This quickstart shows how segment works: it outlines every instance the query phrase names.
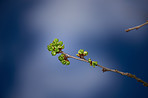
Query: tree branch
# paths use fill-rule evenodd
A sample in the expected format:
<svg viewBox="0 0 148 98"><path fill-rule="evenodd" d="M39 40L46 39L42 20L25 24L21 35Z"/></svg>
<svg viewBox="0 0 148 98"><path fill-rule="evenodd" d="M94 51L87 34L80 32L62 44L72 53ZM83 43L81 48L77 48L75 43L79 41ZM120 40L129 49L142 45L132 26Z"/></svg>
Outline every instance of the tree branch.
<svg viewBox="0 0 148 98"><path fill-rule="evenodd" d="M143 83L144 86L148 87L148 83L139 78L134 75L130 73L127 73L119 71L115 69L112 69L102 66L98 64L96 66L100 67L100 69L101 67L103 72L109 71L121 74L122 75L124 75L135 79L139 82ZM81 59L83 58L79 58L75 57L63 52L64 51L61 51L59 52L65 55L69 58L71 58L82 61L89 63L88 60L84 59L86 58Z"/></svg>
<svg viewBox="0 0 148 98"><path fill-rule="evenodd" d="M142 27L143 27L143 26L148 24L148 19L146 22L140 25L130 28L124 31L128 32L132 30L136 29L136 30Z"/></svg>

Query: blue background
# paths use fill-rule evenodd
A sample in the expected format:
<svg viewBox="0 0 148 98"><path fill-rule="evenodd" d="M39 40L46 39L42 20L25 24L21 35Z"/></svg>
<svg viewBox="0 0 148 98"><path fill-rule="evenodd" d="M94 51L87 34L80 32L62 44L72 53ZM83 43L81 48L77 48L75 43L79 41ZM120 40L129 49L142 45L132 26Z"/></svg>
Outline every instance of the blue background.
<svg viewBox="0 0 148 98"><path fill-rule="evenodd" d="M75 55L80 48L88 51L88 59L89 57L96 61L103 66L131 73L148 82L148 63L147 65L148 57L148 26L144 26L138 30L134 30L130 32L124 32L125 29L144 23L148 18L148 13L147 0L75 0L4 0L0 2L0 98L148 98L148 88L139 83L135 80L115 73L109 72L103 73L100 68L92 68L87 63L71 59L70 58L71 63L70 66L63 66L57 59L58 56L53 57L47 49L47 45L52 42L53 38L58 38L64 42L65 46L64 52L68 53L75 56Z"/></svg>

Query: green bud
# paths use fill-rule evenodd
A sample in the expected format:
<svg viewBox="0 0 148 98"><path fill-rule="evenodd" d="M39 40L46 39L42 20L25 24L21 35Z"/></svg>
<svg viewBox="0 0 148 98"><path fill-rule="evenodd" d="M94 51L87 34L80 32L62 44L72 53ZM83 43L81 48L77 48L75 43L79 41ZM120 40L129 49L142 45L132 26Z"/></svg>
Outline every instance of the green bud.
<svg viewBox="0 0 148 98"><path fill-rule="evenodd" d="M61 56L60 56L57 58L61 61L62 61Z"/></svg>
<svg viewBox="0 0 148 98"><path fill-rule="evenodd" d="M55 43L53 41L52 46L55 46Z"/></svg>
<svg viewBox="0 0 148 98"><path fill-rule="evenodd" d="M64 56L63 58L61 55L57 58L61 61L64 60Z"/></svg>
<svg viewBox="0 0 148 98"><path fill-rule="evenodd" d="M95 62L96 61L92 61L92 65L95 66L97 65L97 61Z"/></svg>
<svg viewBox="0 0 148 98"><path fill-rule="evenodd" d="M58 42L60 40L56 38L55 37L54 42Z"/></svg>
<svg viewBox="0 0 148 98"><path fill-rule="evenodd" d="M82 50L81 48L78 52L79 54L83 54L84 52L83 48Z"/></svg>
<svg viewBox="0 0 148 98"><path fill-rule="evenodd" d="M57 54L55 53L57 52L53 51L51 52L52 56L55 56Z"/></svg>
<svg viewBox="0 0 148 98"><path fill-rule="evenodd" d="M78 56L79 58L79 54L75 54Z"/></svg>
<svg viewBox="0 0 148 98"><path fill-rule="evenodd" d="M47 46L47 47L49 51L53 51L54 49L54 47L52 46Z"/></svg>
<svg viewBox="0 0 148 98"><path fill-rule="evenodd" d="M93 65L93 68L95 68L95 65Z"/></svg>
<svg viewBox="0 0 148 98"><path fill-rule="evenodd" d="M60 46L60 43L58 41L56 46Z"/></svg>
<svg viewBox="0 0 148 98"><path fill-rule="evenodd" d="M65 45L63 45L62 48L63 50L65 47Z"/></svg>
<svg viewBox="0 0 148 98"><path fill-rule="evenodd" d="M62 48L62 46L58 46L58 48Z"/></svg>
<svg viewBox="0 0 148 98"><path fill-rule="evenodd" d="M66 60L62 60L61 62L64 66L66 64Z"/></svg>
<svg viewBox="0 0 148 98"><path fill-rule="evenodd" d="M47 48L50 52L52 48L52 46L48 45Z"/></svg>
<svg viewBox="0 0 148 98"><path fill-rule="evenodd" d="M64 54L61 54L62 57L64 57Z"/></svg>
<svg viewBox="0 0 148 98"><path fill-rule="evenodd" d="M87 50L86 52L85 50L84 53L87 57L88 53Z"/></svg>
<svg viewBox="0 0 148 98"><path fill-rule="evenodd" d="M63 59L64 61L64 57L60 57Z"/></svg>
<svg viewBox="0 0 148 98"><path fill-rule="evenodd" d="M60 40L59 45L62 46L63 44L62 40L61 42Z"/></svg>
<svg viewBox="0 0 148 98"><path fill-rule="evenodd" d="M59 52L59 50L56 46L55 51L58 52Z"/></svg>
<svg viewBox="0 0 148 98"><path fill-rule="evenodd" d="M53 46L58 46L57 42L53 42Z"/></svg>
<svg viewBox="0 0 148 98"><path fill-rule="evenodd" d="M96 65L99 63L96 61L95 64Z"/></svg>
<svg viewBox="0 0 148 98"><path fill-rule="evenodd" d="M53 46L53 43L50 43L50 46Z"/></svg>
<svg viewBox="0 0 148 98"><path fill-rule="evenodd" d="M90 57L88 60L89 64L91 61Z"/></svg>
<svg viewBox="0 0 148 98"><path fill-rule="evenodd" d="M66 65L69 65L71 63L68 61L66 61Z"/></svg>

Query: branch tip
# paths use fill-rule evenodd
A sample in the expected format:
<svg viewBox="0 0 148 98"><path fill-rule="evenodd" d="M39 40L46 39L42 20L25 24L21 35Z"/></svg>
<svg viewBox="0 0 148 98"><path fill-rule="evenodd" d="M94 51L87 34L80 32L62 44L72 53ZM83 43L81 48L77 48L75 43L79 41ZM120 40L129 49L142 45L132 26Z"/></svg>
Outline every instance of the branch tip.
<svg viewBox="0 0 148 98"><path fill-rule="evenodd" d="M148 23L148 19L146 22L140 25L127 29L124 31L128 32L135 29L137 30L145 25L147 25Z"/></svg>

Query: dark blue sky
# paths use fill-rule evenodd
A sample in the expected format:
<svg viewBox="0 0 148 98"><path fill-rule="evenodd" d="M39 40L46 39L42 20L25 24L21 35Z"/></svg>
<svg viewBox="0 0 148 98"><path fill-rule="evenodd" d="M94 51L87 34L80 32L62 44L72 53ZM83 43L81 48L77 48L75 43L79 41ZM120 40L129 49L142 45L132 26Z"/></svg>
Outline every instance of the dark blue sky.
<svg viewBox="0 0 148 98"><path fill-rule="evenodd" d="M89 57L96 61L100 64L107 67L117 69L134 74L144 80L148 82L148 68L147 64L148 56L148 26L144 26L138 30L134 30L128 33L123 30L128 28L145 22L148 18L147 0L136 0L132 1L126 0L58 0L7 0L3 0L0 4L0 70L0 98L140 98L148 98L148 88L139 83L135 80L115 73L110 72L102 73L101 68L93 68L89 66L89 64L71 59L71 63L70 66L64 66L57 60L57 56L53 58L46 48L49 43L55 38L58 38L64 42L66 46L64 50L65 52L75 56L75 55L80 48L88 51L88 59Z"/></svg>

